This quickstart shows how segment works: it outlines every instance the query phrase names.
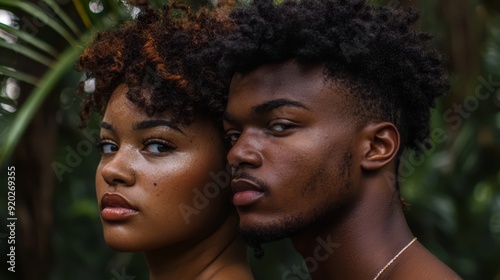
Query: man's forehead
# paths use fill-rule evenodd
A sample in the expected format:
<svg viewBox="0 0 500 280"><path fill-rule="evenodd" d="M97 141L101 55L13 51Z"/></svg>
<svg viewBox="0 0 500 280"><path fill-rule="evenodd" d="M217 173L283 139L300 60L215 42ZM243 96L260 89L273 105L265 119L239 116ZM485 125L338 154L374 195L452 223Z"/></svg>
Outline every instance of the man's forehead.
<svg viewBox="0 0 500 280"><path fill-rule="evenodd" d="M288 61L283 63L265 65L245 74L239 74L235 76L231 84L228 103L226 110L228 116L235 116L239 114L250 114L255 115L262 111L268 112L271 110L254 110L257 108L288 108L292 107L304 109L313 112L335 112L343 110L353 103L345 97L349 95L349 90L342 82L327 78L324 66L320 64L312 65L306 65L298 63L294 61Z"/></svg>
<svg viewBox="0 0 500 280"><path fill-rule="evenodd" d="M269 92L273 92L279 89L283 90L289 87L294 87L298 85L312 87L322 86L325 79L324 69L324 65L319 63L311 64L300 63L294 60L289 60L284 62L262 65L247 73L236 73L232 79L230 89L230 94L232 93L250 89L254 90L265 90Z"/></svg>

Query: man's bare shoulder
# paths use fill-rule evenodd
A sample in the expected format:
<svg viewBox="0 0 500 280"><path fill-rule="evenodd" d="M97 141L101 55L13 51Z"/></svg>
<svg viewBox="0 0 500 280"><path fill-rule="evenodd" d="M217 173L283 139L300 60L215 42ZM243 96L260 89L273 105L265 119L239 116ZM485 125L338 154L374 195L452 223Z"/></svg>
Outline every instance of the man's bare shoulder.
<svg viewBox="0 0 500 280"><path fill-rule="evenodd" d="M218 270L216 274L210 279L213 280L232 280L236 279L241 280L254 280L254 279L250 270L248 266L236 264L232 264L224 267L222 269Z"/></svg>
<svg viewBox="0 0 500 280"><path fill-rule="evenodd" d="M423 280L421 279L432 280L458 280L463 279L458 275L453 270L431 253L424 247L420 243L416 246L403 258L401 260L391 271L387 279Z"/></svg>

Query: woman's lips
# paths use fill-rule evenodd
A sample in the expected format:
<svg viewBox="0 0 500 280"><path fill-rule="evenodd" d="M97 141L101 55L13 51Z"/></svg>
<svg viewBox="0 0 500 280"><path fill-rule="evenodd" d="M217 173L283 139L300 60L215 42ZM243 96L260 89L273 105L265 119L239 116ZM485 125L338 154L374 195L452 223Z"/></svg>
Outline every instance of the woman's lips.
<svg viewBox="0 0 500 280"><path fill-rule="evenodd" d="M263 189L256 183L250 180L246 179L233 179L231 182L231 187L234 193L233 198L233 204L236 206L246 206L250 205L254 203L264 195Z"/></svg>
<svg viewBox="0 0 500 280"><path fill-rule="evenodd" d="M105 193L101 200L101 216L103 220L113 222L125 221L125 220L138 213L137 208L133 206L128 202L126 198L118 194Z"/></svg>

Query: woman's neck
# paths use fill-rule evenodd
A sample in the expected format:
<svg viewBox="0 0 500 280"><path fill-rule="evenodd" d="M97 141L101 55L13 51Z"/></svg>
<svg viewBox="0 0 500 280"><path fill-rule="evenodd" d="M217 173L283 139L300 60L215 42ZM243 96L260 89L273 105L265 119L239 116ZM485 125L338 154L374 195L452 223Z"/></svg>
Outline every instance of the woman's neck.
<svg viewBox="0 0 500 280"><path fill-rule="evenodd" d="M180 244L170 246L154 251L149 251L145 253L146 258L150 271L150 280L171 279L188 279L207 280L212 278L228 268L234 269L235 268L240 271L251 273L247 263L245 245L240 239L236 231L238 220L236 213L232 213L213 233L204 239L199 241L191 241Z"/></svg>

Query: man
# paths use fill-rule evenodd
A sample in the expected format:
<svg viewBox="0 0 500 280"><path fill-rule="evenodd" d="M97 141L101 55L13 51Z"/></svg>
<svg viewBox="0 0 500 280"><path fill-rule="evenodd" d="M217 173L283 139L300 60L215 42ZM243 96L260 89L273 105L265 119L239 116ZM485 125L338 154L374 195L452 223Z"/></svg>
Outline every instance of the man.
<svg viewBox="0 0 500 280"><path fill-rule="evenodd" d="M222 64L232 79L224 121L225 132L233 145L227 157L233 170L233 201L239 213L241 234L251 246L259 248L260 243L290 237L297 251L303 254L312 279L460 279L456 274L421 245L412 234L405 219L397 181L400 155L405 148L419 150L428 137L430 112L435 98L447 91L448 87L439 56L424 45L429 36L414 31L409 27L418 19L415 13L375 7L362 1L336 0L316 0L286 1L275 5L272 0L257 0L233 12L232 16L237 26L235 33L222 39L222 50L225 54ZM295 266L283 275L283 279L304 279L308 276Z"/></svg>

